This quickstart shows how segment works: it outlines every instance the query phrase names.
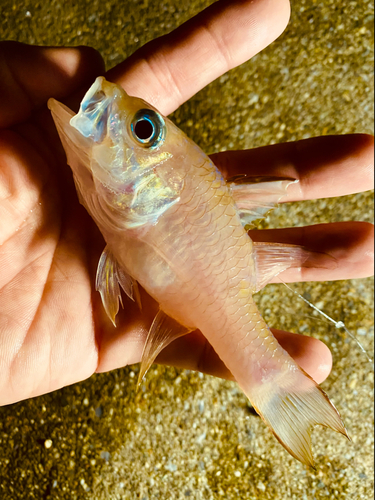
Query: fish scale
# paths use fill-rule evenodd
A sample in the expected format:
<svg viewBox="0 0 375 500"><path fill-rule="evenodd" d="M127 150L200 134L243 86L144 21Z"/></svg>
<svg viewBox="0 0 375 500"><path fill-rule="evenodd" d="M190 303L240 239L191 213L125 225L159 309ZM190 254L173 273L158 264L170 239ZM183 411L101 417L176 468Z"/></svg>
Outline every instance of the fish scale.
<svg viewBox="0 0 375 500"><path fill-rule="evenodd" d="M318 423L348 436L339 414L326 395L277 342L260 314L252 296L276 275L289 267L301 267L312 254L302 247L267 243L253 243L244 227L251 227L273 207L285 193L291 181L287 179L247 178L242 177L226 182L210 159L169 120L141 99L129 96L119 87L99 77L86 94L76 115L65 106L52 99L49 105L73 174L79 198L98 226L107 244L99 261L96 282L105 310L114 324L121 298L120 286L130 298L139 302L138 283L159 303L159 310L151 326L143 351L140 373L141 380L161 350L178 337L199 329L231 372L254 407L282 445L295 457L305 464L313 465L310 438L311 428ZM142 138L137 135L137 123L143 119L152 127L152 135Z"/></svg>

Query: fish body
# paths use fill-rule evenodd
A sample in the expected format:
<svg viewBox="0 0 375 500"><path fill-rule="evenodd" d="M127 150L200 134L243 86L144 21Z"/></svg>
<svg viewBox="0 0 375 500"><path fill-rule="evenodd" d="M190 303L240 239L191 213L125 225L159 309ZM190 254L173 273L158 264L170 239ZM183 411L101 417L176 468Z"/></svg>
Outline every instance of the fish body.
<svg viewBox="0 0 375 500"><path fill-rule="evenodd" d="M277 274L288 267L299 267L306 259L309 252L298 246L253 243L245 229L266 213L284 193L291 181L243 178L227 182L205 153L170 121L151 106L140 99L128 96L121 88L99 77L84 97L78 115L56 101L50 100L49 105L73 172L79 198L98 226L107 244L99 263L96 284L106 310L113 323L118 312L121 286L132 299L138 297L137 282L159 303L159 311L150 329L142 358L141 377L145 374L160 351L173 340L196 329L200 330L232 373L254 407L282 444L292 455L308 465L313 463L310 442L310 428L317 423L347 435L337 411L324 393L277 342L254 304L253 295Z"/></svg>

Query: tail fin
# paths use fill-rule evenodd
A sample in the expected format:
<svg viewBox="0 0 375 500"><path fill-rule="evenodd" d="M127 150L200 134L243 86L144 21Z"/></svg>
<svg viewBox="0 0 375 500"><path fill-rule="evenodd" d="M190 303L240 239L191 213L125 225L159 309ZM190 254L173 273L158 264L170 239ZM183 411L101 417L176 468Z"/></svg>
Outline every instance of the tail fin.
<svg viewBox="0 0 375 500"><path fill-rule="evenodd" d="M314 466L311 445L310 433L313 426L318 424L335 430L350 439L338 412L322 389L299 367L295 366L292 370L282 372L273 380L261 385L257 391L251 390L248 395L254 407L264 421L269 427L279 441L292 456L309 466Z"/></svg>

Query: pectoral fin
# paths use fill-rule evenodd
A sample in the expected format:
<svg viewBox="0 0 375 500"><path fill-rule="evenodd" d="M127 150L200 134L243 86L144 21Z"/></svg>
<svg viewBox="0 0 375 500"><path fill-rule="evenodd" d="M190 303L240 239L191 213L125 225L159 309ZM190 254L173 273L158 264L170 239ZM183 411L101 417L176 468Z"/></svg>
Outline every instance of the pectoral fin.
<svg viewBox="0 0 375 500"><path fill-rule="evenodd" d="M229 178L228 183L231 189L232 194L237 206L238 212L242 223L245 228L250 229L255 226L255 222L265 217L270 210L272 210L281 199L286 194L288 186L299 180L274 178L270 177L251 177L244 175Z"/></svg>
<svg viewBox="0 0 375 500"><path fill-rule="evenodd" d="M161 310L159 310L152 324L143 350L140 370L137 387L138 387L157 356L166 346L176 339L187 334L192 330L179 324L179 323L167 315Z"/></svg>
<svg viewBox="0 0 375 500"><path fill-rule="evenodd" d="M115 318L119 309L119 301L122 305L120 286L129 298L136 302L141 309L140 297L137 282L120 267L109 248L106 246L99 260L96 278L96 290L100 292L103 305L108 316L116 327Z"/></svg>

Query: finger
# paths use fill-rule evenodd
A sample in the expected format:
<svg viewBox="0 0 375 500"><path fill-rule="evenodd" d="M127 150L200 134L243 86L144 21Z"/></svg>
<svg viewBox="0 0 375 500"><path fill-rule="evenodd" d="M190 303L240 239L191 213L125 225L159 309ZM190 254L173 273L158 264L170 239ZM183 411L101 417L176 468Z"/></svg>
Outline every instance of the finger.
<svg viewBox="0 0 375 500"><path fill-rule="evenodd" d="M289 269L272 280L279 283L281 279L286 282L313 281L322 281L361 278L372 276L374 269L374 225L364 222L338 222L340 223L321 224L312 226L289 228L250 231L249 234L254 241L273 242L300 245L316 253L305 262L303 268Z"/></svg>
<svg viewBox="0 0 375 500"><path fill-rule="evenodd" d="M0 127L6 127L21 122L28 118L32 111L44 104L51 97L62 99L83 86L88 86L98 74L104 72L104 64L102 58L96 50L88 47L64 48L32 46L15 42L0 42L0 91L2 102L0 110Z"/></svg>
<svg viewBox="0 0 375 500"><path fill-rule="evenodd" d="M268 45L283 32L289 19L290 9L288 0L219 0L171 33L150 42L136 52L129 58L108 73L108 79L120 83L130 95L141 97L165 114L169 114L189 98L223 73L249 59Z"/></svg>
<svg viewBox="0 0 375 500"><path fill-rule="evenodd" d="M374 137L363 134L318 137L295 142L273 145L246 151L228 151L211 155L212 160L223 173L227 177L245 173L255 176L272 176L299 179L299 183L289 186L287 196L283 197L282 202L340 196L372 189L374 184Z"/></svg>
<svg viewBox="0 0 375 500"><path fill-rule="evenodd" d="M162 352L157 359L158 363L170 365L181 368L194 370L230 380L234 380L233 376L201 333L197 331L175 341ZM332 357L330 351L326 345L317 339L277 330L273 330L273 333L281 345L308 374L313 377L316 382L320 383L328 377L332 367Z"/></svg>

